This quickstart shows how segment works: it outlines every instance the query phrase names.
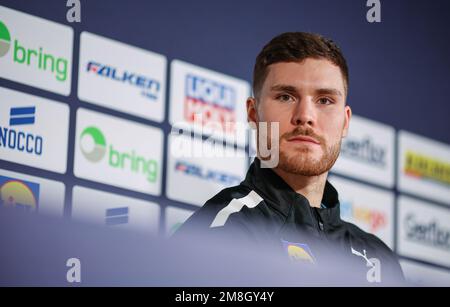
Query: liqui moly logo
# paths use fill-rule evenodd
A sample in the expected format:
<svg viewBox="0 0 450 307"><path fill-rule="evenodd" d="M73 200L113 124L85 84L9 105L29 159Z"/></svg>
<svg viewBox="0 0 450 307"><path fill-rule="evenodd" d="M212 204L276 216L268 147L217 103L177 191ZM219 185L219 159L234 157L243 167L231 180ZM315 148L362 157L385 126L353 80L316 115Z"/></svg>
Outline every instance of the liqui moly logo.
<svg viewBox="0 0 450 307"><path fill-rule="evenodd" d="M189 74L187 74L185 82L184 119L189 122L199 123L203 126L209 125L213 125L226 133L234 132L236 120L236 90L232 87L215 81Z"/></svg>

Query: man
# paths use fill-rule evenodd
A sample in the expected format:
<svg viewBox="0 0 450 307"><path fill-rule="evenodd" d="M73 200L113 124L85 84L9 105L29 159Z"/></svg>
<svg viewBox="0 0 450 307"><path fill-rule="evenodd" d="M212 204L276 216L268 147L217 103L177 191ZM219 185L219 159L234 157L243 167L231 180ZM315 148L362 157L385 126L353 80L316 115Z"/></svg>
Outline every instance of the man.
<svg viewBox="0 0 450 307"><path fill-rule="evenodd" d="M246 178L240 185L223 190L211 199L180 228L179 233L194 231L228 234L235 239L266 243L271 242L284 248L291 259L321 265L339 266L341 258L350 263L351 271L366 272L374 268L371 276L364 274L368 282L382 282L383 274L389 282L402 280L402 273L395 255L382 241L340 218L338 193L327 180L328 173L338 157L342 140L347 134L352 113L346 102L348 91L349 79L346 61L337 45L330 40L315 34L297 32L282 34L272 39L257 56L253 77L253 96L247 99L248 122L256 124L258 140L267 140L270 156L262 156L262 143L258 142L258 156L248 170ZM278 131L264 128L260 123L266 123L270 126L278 124Z"/></svg>

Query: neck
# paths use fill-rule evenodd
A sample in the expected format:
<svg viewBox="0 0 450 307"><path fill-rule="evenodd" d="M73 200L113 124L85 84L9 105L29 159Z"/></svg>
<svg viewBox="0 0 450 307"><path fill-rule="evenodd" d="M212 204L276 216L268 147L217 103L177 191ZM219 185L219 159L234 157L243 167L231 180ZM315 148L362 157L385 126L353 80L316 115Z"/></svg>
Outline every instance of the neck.
<svg viewBox="0 0 450 307"><path fill-rule="evenodd" d="M322 174L317 176L305 176L286 172L277 167L272 170L278 175L297 193L302 195L307 198L309 202L311 207L315 207L320 208L328 172Z"/></svg>

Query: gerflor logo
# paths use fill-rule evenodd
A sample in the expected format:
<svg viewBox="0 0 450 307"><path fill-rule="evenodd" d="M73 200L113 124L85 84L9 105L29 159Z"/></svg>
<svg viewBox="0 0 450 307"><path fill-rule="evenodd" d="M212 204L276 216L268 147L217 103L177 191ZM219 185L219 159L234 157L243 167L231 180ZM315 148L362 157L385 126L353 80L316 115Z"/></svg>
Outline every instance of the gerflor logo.
<svg viewBox="0 0 450 307"><path fill-rule="evenodd" d="M157 178L157 172L158 166L156 160L150 159L138 154L134 150L128 151L124 151L115 147L113 144L107 144L107 141L102 131L98 128L94 126L89 126L82 131L80 138L80 149L84 157L89 161L93 163L99 163L105 159L107 155L107 165L110 167L144 175L149 182L154 183Z"/></svg>
<svg viewBox="0 0 450 307"><path fill-rule="evenodd" d="M450 251L450 229L446 227L440 223L436 219L426 220L418 218L415 214L409 213L405 218L406 238L411 241L433 247L442 249L446 251Z"/></svg>
<svg viewBox="0 0 450 307"><path fill-rule="evenodd" d="M385 148L375 143L370 137L367 136L361 139L353 138L348 138L342 145L341 154L348 157L377 167L384 168L386 167L386 159L387 157Z"/></svg>
<svg viewBox="0 0 450 307"><path fill-rule="evenodd" d="M15 64L28 66L28 67L49 73L51 73L55 75L56 80L63 82L67 80L68 74L68 60L64 58L53 55L45 51L43 47L39 46L26 46L23 42L18 39L12 40L8 27L0 19L0 57L9 56Z"/></svg>

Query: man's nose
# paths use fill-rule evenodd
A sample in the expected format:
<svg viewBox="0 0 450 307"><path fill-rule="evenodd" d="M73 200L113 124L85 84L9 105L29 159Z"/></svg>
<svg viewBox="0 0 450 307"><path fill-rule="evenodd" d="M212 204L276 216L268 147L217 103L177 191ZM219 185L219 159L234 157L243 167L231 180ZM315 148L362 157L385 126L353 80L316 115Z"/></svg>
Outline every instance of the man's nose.
<svg viewBox="0 0 450 307"><path fill-rule="evenodd" d="M315 126L315 120L316 116L314 106L314 104L312 100L308 98L305 98L300 100L296 103L294 108L293 111L291 123L296 126L303 125Z"/></svg>

